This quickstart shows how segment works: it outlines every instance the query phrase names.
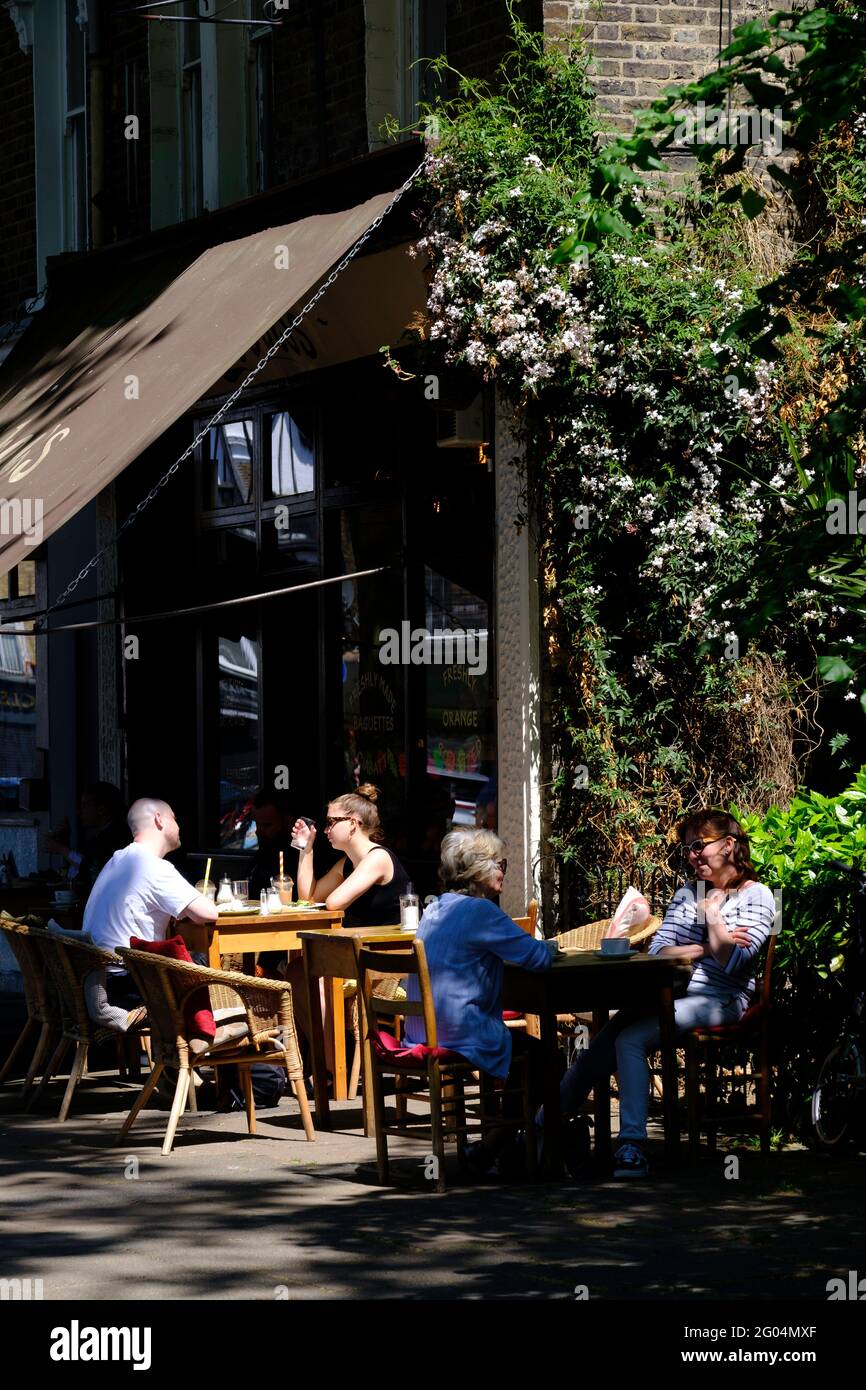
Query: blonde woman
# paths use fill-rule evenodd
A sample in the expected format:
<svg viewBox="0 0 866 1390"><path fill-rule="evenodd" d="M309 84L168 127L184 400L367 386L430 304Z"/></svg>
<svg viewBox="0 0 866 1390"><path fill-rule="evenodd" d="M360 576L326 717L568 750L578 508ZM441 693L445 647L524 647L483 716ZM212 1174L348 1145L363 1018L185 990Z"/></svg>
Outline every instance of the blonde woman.
<svg viewBox="0 0 866 1390"><path fill-rule="evenodd" d="M317 830L297 820L293 828L293 837L310 831L306 847L299 852L297 877L299 898L324 902L329 910L343 910L345 926L397 925L400 920L399 897L407 891L409 880L405 869L395 855L381 843L382 831L377 805L379 793L375 785L363 784L357 790L339 797L328 804L324 830L332 848L341 853L341 859L318 880L314 877L313 850Z"/></svg>

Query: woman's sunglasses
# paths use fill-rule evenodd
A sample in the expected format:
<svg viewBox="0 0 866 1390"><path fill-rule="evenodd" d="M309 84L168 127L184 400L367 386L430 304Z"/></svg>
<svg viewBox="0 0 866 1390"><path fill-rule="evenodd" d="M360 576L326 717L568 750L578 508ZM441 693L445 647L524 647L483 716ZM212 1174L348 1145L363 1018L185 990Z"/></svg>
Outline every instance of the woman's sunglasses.
<svg viewBox="0 0 866 1390"><path fill-rule="evenodd" d="M501 871L504 876L505 872L506 874L508 862L506 857L501 860L497 861L492 861L497 868Z"/></svg>
<svg viewBox="0 0 866 1390"><path fill-rule="evenodd" d="M692 841L683 844L682 848L687 853L691 853L696 854L700 853L710 844L716 843L724 839L729 838L737 840L742 837L732 834L706 838L697 838Z"/></svg>
<svg viewBox="0 0 866 1390"><path fill-rule="evenodd" d="M335 817L327 817L324 822L325 831L331 828L336 824L345 821L351 820L353 816L339 816Z"/></svg>

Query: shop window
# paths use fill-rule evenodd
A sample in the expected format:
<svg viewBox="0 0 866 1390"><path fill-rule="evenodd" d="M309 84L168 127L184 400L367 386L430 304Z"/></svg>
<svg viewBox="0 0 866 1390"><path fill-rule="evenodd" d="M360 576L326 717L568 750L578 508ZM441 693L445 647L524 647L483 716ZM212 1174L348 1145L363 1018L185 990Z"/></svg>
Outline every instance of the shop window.
<svg viewBox="0 0 866 1390"><path fill-rule="evenodd" d="M492 682L489 608L485 599L427 566L425 570L426 631L429 635L425 657L427 732L427 774L448 790L452 807L451 820L454 825L474 825L495 830L497 822L495 759L496 729Z"/></svg>
<svg viewBox="0 0 866 1390"><path fill-rule="evenodd" d="M219 776L219 844L221 849L242 848L252 800L259 784L260 668L258 637L249 632L236 631L218 638L218 754Z"/></svg>
<svg viewBox="0 0 866 1390"><path fill-rule="evenodd" d="M211 429L207 435L205 466L205 509L218 509L248 505L253 501L254 490L253 467L254 424L251 419L225 423Z"/></svg>
<svg viewBox="0 0 866 1390"><path fill-rule="evenodd" d="M32 622L16 616L31 607L36 591L36 561L24 561L0 580L0 624L5 630L0 632L0 806L10 810L18 806L20 781L36 776L36 639L28 633Z"/></svg>
<svg viewBox="0 0 866 1390"><path fill-rule="evenodd" d="M341 589L341 664L344 778L345 790L369 780L382 788L384 818L396 807L403 809L406 774L404 668L401 664L383 664L380 659L383 629L399 629L403 613L402 577L399 571L392 571L343 582ZM375 567L400 544L402 514L399 502L381 507L361 507L342 510L332 517L344 573Z"/></svg>
<svg viewBox="0 0 866 1390"><path fill-rule="evenodd" d="M295 496L313 491L315 487L315 443L311 412L295 407L291 412L281 411L266 418L266 436L269 441L269 496L275 498Z"/></svg>

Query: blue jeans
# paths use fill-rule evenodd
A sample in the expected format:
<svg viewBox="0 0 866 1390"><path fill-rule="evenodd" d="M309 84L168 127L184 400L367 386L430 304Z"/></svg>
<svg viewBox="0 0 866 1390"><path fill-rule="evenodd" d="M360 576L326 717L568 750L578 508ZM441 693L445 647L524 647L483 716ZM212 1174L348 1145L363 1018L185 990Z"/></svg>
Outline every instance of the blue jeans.
<svg viewBox="0 0 866 1390"><path fill-rule="evenodd" d="M642 1141L646 1140L650 1080L647 1056L659 1047L660 1027L657 1014L635 1019L632 1013L616 1014L586 1048L563 1078L560 1087L560 1104L563 1115L574 1114L584 1102L596 1083L616 1072L618 1076L620 1111L619 1141ZM736 1022L743 1012L738 996L718 996L694 991L674 1002L676 1033L682 1033L700 1025L716 1025Z"/></svg>

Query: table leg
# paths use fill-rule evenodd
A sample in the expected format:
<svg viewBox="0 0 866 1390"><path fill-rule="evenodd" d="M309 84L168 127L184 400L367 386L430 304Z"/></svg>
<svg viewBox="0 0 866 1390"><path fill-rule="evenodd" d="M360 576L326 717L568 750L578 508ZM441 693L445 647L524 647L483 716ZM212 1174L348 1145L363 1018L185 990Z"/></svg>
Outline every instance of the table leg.
<svg viewBox="0 0 866 1390"><path fill-rule="evenodd" d="M328 1093L327 1074L325 1062L323 1020L318 976L312 976L309 970L305 952L304 967L304 980L310 1031L308 1039L312 1064L317 1129L327 1130L331 1128Z"/></svg>
<svg viewBox="0 0 866 1390"><path fill-rule="evenodd" d="M220 940L218 928L214 925L207 948L208 960L210 968L215 969L221 969Z"/></svg>
<svg viewBox="0 0 866 1390"><path fill-rule="evenodd" d="M333 978L328 982L330 986L329 996L332 1035L334 1043L334 1066L333 1070L334 1096L335 1100L344 1100L348 1098L348 1080L346 1055L345 1004L344 981L339 978Z"/></svg>
<svg viewBox="0 0 866 1390"><path fill-rule="evenodd" d="M663 1109L666 1159L676 1161L679 1150L679 1113L677 1079L676 1042L673 987L667 986L660 991L659 1005L661 1062L663 1086Z"/></svg>
<svg viewBox="0 0 866 1390"><path fill-rule="evenodd" d="M361 1071L364 1131L365 1137L374 1137L376 1132L375 1112L372 1081L368 1080L372 1075L371 1049L367 1033L367 1022L362 991L358 990L359 1029L361 1052Z"/></svg>
<svg viewBox="0 0 866 1390"><path fill-rule="evenodd" d="M542 1048L544 1124L543 1176L552 1179L560 1178L562 1172L562 1134L559 1086L557 1027L556 1013L551 1007L539 1014L540 1044Z"/></svg>
<svg viewBox="0 0 866 1390"><path fill-rule="evenodd" d="M593 1089L593 1096L595 1139L594 1144L596 1157L608 1162L612 1155L611 1132L611 1097L609 1077L605 1076L596 1082ZM609 1009L593 1010L593 1038L609 1022Z"/></svg>

